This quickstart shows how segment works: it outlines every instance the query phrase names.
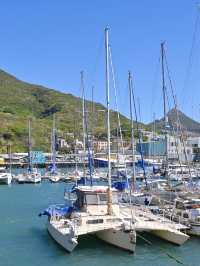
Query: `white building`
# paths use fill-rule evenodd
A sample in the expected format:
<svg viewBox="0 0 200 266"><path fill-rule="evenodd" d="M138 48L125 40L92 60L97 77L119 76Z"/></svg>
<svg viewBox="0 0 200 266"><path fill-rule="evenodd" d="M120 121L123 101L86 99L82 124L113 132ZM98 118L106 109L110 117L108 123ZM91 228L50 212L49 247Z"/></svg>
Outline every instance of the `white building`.
<svg viewBox="0 0 200 266"><path fill-rule="evenodd" d="M198 160L199 162L200 156L200 137L189 137L187 140L188 145L190 145L192 149L193 157L194 160Z"/></svg>
<svg viewBox="0 0 200 266"><path fill-rule="evenodd" d="M181 141L180 138L179 138L172 136L168 136L168 155L169 159L180 159L180 161L187 161L185 160L192 161L193 159L193 153L192 146L188 142L187 140Z"/></svg>

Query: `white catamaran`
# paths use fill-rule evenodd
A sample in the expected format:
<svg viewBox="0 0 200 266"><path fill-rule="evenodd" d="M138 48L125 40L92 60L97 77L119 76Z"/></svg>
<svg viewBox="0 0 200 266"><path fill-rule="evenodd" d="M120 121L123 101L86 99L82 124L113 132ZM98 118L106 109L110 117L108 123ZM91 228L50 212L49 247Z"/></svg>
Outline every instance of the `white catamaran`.
<svg viewBox="0 0 200 266"><path fill-rule="evenodd" d="M110 151L110 117L109 94L109 59L108 54L109 50L108 37L108 27L105 30L106 71L106 80L107 102L107 129L108 151L108 186L93 186L91 181L90 186L78 186L73 189L73 191L69 192L69 202L72 202L66 207L52 206L42 213L48 215L47 229L53 239L65 249L70 252L77 246L79 235L94 234L99 238L110 244L131 252L135 252L136 238L136 234L132 218L126 220L120 213L120 207L119 207L117 191L111 188L111 174Z"/></svg>

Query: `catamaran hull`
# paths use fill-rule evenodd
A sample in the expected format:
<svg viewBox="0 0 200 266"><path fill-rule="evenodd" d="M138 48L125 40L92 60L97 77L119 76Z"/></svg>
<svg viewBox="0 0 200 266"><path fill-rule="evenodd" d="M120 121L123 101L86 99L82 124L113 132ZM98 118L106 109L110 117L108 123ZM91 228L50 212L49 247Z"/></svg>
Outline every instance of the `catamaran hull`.
<svg viewBox="0 0 200 266"><path fill-rule="evenodd" d="M52 238L61 246L67 251L70 252L72 252L77 245L78 243L76 238L71 236L71 234L63 234L58 230L48 221L47 224L47 229Z"/></svg>
<svg viewBox="0 0 200 266"><path fill-rule="evenodd" d="M109 230L100 231L96 233L97 237L102 240L108 243L124 250L131 251L129 252L133 253L135 252L136 240L136 232L134 231L119 229L121 230L113 229L107 229Z"/></svg>
<svg viewBox="0 0 200 266"><path fill-rule="evenodd" d="M188 235L183 233L179 231L176 231L176 232L172 230L173 231L167 230L153 230L150 232L154 235L158 236L160 238L169 242L177 245L181 245L185 243L189 238L189 236Z"/></svg>

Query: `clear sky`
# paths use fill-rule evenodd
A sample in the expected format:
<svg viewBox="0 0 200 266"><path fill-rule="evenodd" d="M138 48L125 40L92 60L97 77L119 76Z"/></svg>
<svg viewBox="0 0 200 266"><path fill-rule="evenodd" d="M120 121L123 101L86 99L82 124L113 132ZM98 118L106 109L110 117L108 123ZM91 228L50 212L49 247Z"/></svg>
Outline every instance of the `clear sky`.
<svg viewBox="0 0 200 266"><path fill-rule="evenodd" d="M150 122L154 111L159 118L162 114L162 103L159 64L160 42L165 39L169 67L175 84L176 91L181 108L187 114L200 121L200 63L199 59L200 49L200 25L197 25L197 33L192 52L190 71L186 71L188 63L197 13L197 1L189 0L84 0L17 0L2 0L0 11L0 67L21 79L29 82L39 84L65 92L80 96L80 71L85 70L85 81L87 98L91 98L91 86L95 85L94 100L105 104L104 56L103 37L104 26L109 25L113 61L117 79L119 110L128 116L128 109L127 73L129 69L134 73L135 92L141 106L141 116L143 121ZM114 95L111 91L112 103L114 102Z"/></svg>

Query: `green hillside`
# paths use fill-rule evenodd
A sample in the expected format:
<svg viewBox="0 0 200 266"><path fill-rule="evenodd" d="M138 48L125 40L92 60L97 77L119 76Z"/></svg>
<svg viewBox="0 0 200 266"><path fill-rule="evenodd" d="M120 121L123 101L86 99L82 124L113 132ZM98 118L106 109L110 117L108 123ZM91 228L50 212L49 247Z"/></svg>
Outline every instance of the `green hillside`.
<svg viewBox="0 0 200 266"><path fill-rule="evenodd" d="M1 124L0 131L0 151L6 151L6 146L11 143L13 151L25 151L27 144L27 121L30 116L32 119L32 124L33 146L36 149L41 149L48 152L50 148L50 139L53 114L56 114L56 120L58 131L58 135L61 137L67 138L67 133L76 133L77 136L81 137L81 99L70 94L66 94L40 86L27 83L19 80L13 76L1 70L0 71L0 120ZM106 109L103 105L95 103L94 127L93 128L96 136L101 136L105 135L105 112L101 111ZM116 126L116 113L111 111L111 126L114 133ZM121 115L122 128L129 129L129 121L128 119ZM88 120L91 126L91 113L92 103L87 100ZM129 134L129 130L123 132L127 135Z"/></svg>

